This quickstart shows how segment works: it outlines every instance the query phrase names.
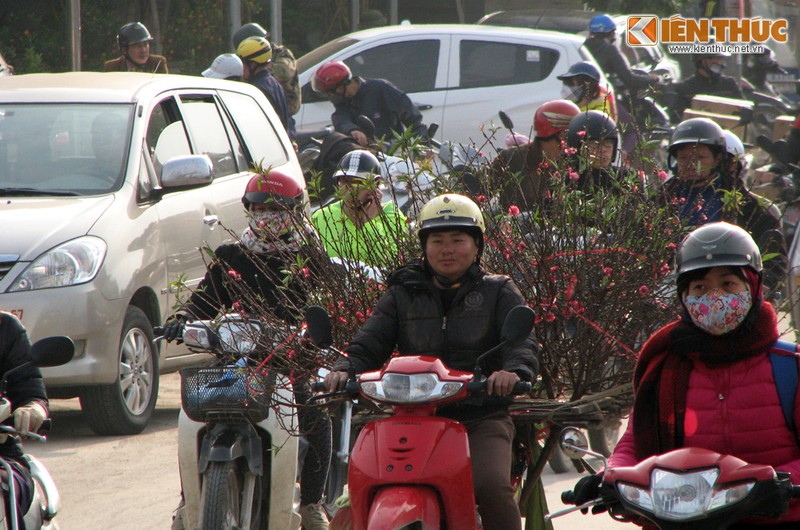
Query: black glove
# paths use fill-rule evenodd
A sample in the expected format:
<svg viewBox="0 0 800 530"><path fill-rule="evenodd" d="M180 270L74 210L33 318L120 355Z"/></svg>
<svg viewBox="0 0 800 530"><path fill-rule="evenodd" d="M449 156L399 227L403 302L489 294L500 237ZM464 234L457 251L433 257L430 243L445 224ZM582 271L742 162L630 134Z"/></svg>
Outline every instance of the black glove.
<svg viewBox="0 0 800 530"><path fill-rule="evenodd" d="M177 339L177 344L181 344L183 342L182 337L185 323L189 320L185 314L181 313L176 313L164 324L164 337L167 342L170 342Z"/></svg>
<svg viewBox="0 0 800 530"><path fill-rule="evenodd" d="M602 481L602 474L596 474L581 478L576 484L573 490L575 505L580 505L596 499L600 496L600 485ZM581 509L582 513L587 513L588 509Z"/></svg>

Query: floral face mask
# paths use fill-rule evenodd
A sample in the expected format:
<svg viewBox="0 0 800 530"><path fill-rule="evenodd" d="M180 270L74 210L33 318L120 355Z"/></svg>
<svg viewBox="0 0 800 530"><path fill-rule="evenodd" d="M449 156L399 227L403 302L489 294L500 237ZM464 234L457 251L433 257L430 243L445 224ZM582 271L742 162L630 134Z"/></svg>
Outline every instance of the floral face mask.
<svg viewBox="0 0 800 530"><path fill-rule="evenodd" d="M739 293L728 293L720 289L714 289L700 296L684 295L684 303L691 318L695 325L712 335L719 336L734 330L741 325L752 306L752 298L750 293L747 289Z"/></svg>

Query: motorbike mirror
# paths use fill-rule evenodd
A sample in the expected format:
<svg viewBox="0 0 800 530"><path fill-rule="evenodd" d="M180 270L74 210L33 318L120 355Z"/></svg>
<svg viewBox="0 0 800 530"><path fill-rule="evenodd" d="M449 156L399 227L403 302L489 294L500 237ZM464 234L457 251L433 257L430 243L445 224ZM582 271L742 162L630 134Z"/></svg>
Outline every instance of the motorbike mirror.
<svg viewBox="0 0 800 530"><path fill-rule="evenodd" d="M501 338L504 342L513 343L523 340L529 336L533 328L535 316L534 310L524 305L519 305L510 310L504 322L501 332Z"/></svg>
<svg viewBox="0 0 800 530"><path fill-rule="evenodd" d="M569 458L574 460L578 460L586 455L585 450L588 450L588 440L586 436L582 431L575 427L567 427L562 430L560 441L560 446L565 455Z"/></svg>
<svg viewBox="0 0 800 530"><path fill-rule="evenodd" d="M366 135L368 139L374 139L376 130L374 124L370 118L364 115L360 115L355 119L355 123L362 132Z"/></svg>
<svg viewBox="0 0 800 530"><path fill-rule="evenodd" d="M499 114L500 119L504 127L510 130L512 130L514 127L513 123L511 119L505 112L501 110L498 114Z"/></svg>
<svg viewBox="0 0 800 530"><path fill-rule="evenodd" d="M53 336L51 337L43 338L32 345L30 353L33 364L40 367L50 367L63 365L68 363L73 358L75 347L73 342L68 336Z"/></svg>
<svg viewBox="0 0 800 530"><path fill-rule="evenodd" d="M776 160L784 164L788 165L797 161L791 159L788 152L787 143L785 139L781 139L773 142L773 150L771 154L774 156Z"/></svg>
<svg viewBox="0 0 800 530"><path fill-rule="evenodd" d="M428 126L427 135L428 139L433 138L438 130L440 124L436 123L432 123Z"/></svg>
<svg viewBox="0 0 800 530"><path fill-rule="evenodd" d="M771 139L765 135L762 134L757 136L755 140L755 144L760 148L766 152L772 154L773 147L773 143Z"/></svg>
<svg viewBox="0 0 800 530"><path fill-rule="evenodd" d="M313 342L317 347L324 348L328 347L333 343L332 332L332 328L329 315L325 309L319 306L309 306L305 312L305 319L308 325L309 334Z"/></svg>

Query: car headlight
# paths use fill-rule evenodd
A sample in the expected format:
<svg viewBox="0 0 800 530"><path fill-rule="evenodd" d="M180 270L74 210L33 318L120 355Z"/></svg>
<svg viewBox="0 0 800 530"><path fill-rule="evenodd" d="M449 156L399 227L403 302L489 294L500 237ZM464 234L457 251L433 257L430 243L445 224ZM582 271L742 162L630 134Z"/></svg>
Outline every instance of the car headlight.
<svg viewBox="0 0 800 530"><path fill-rule="evenodd" d="M16 279L9 288L7 292L27 291L76 285L89 282L95 278L103 262L107 249L106 242L96 237L84 236L58 246L46 252L33 261Z"/></svg>
<svg viewBox="0 0 800 530"><path fill-rule="evenodd" d="M463 383L457 382L441 382L437 375L430 373L409 375L405 374L387 373L377 382L369 381L360 383L361 391L370 398L387 403L398 404L416 403L440 400L455 394L462 388Z"/></svg>
<svg viewBox="0 0 800 530"><path fill-rule="evenodd" d="M651 490L628 484L621 483L616 486L622 497L632 504L652 513L661 519L677 521L691 519L714 510L720 509L740 501L746 497L754 486L754 482L741 483L728 487L717 487L716 482L719 476L719 470L715 468L691 473L680 474L658 469L654 470L651 476Z"/></svg>

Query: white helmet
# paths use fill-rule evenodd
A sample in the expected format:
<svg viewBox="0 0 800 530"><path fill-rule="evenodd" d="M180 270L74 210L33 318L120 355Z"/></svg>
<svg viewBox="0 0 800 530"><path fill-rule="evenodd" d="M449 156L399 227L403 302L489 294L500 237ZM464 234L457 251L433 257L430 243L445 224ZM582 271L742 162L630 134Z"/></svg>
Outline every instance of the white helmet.
<svg viewBox="0 0 800 530"><path fill-rule="evenodd" d="M243 75L243 64L241 58L235 54L230 53L220 55L215 58L210 67L202 72L203 77L222 79L240 79Z"/></svg>
<svg viewBox="0 0 800 530"><path fill-rule="evenodd" d="M723 130L723 134L726 142L726 150L729 158L737 161L739 166L739 175L743 177L743 173L748 169L748 160L746 157L747 154L742 141L736 134L728 130Z"/></svg>

